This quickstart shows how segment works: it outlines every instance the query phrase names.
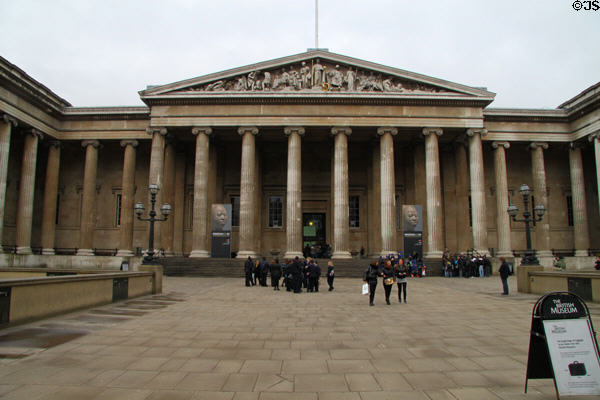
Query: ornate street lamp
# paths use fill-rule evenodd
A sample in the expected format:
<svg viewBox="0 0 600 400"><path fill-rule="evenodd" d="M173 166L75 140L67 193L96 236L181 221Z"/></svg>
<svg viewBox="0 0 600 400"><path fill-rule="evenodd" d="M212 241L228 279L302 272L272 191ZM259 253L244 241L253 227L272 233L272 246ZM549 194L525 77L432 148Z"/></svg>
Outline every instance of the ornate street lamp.
<svg viewBox="0 0 600 400"><path fill-rule="evenodd" d="M172 209L168 203L163 204L160 209L163 218L156 218L157 214L155 210L156 196L159 190L158 184L150 184L148 188L151 195L151 208L148 218L143 218L142 215L145 210L144 204L140 202L136 203L134 207L135 215L136 213L138 219L142 221L149 221L150 223L148 252L142 261L147 264L151 264L154 260L154 223L159 222L166 221L170 213L171 215Z"/></svg>
<svg viewBox="0 0 600 400"><path fill-rule="evenodd" d="M519 191L523 197L524 206L523 219L517 219L517 215L519 211L518 207L515 205L510 205L507 210L513 221L518 222L525 222L526 235L527 249L521 261L521 265L539 265L539 261L536 256L536 251L532 249L531 239L530 222L540 222L547 209L543 204L539 204L533 208L534 215L531 214L529 210L529 198L531 191L528 185L524 184L520 186Z"/></svg>

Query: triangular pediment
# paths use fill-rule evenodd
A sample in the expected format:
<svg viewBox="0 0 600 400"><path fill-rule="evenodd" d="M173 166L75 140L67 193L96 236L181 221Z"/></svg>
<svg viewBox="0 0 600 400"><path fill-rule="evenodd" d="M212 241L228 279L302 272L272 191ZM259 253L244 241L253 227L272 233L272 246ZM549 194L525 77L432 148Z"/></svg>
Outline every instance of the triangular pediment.
<svg viewBox="0 0 600 400"><path fill-rule="evenodd" d="M405 97L417 96L473 99L491 102L495 94L484 90L418 74L320 50L290 56L164 85L151 87L139 93L143 100L149 100L153 98L212 97L224 95L238 97L258 96L262 97L303 96L345 96L360 97L364 96Z"/></svg>

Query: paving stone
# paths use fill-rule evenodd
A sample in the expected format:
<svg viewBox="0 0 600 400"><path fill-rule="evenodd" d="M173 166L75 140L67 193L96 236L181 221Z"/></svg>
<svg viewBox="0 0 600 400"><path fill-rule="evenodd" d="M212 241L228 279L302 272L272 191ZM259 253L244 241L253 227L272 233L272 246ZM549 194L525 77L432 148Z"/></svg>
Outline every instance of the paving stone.
<svg viewBox="0 0 600 400"><path fill-rule="evenodd" d="M295 383L294 388L295 392L339 392L348 391L349 389L346 383L345 376L342 374L335 374L331 373L329 374L300 374L295 376Z"/></svg>
<svg viewBox="0 0 600 400"><path fill-rule="evenodd" d="M256 381L258 377L258 374L243 374L230 374L227 380L221 390L228 392L249 392L253 391Z"/></svg>

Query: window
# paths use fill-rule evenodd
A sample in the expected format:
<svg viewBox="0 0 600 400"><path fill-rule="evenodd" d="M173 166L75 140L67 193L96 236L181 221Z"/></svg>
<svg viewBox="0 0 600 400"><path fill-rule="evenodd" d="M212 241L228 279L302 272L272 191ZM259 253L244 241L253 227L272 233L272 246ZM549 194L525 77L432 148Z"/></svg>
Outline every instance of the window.
<svg viewBox="0 0 600 400"><path fill-rule="evenodd" d="M473 226L472 209L472 197L470 196L468 197L469 213L469 226L471 227Z"/></svg>
<svg viewBox="0 0 600 400"><path fill-rule="evenodd" d="M571 195L567 195L566 197L567 203L567 212L568 222L568 226L574 226L573 207L572 197Z"/></svg>
<svg viewBox="0 0 600 400"><path fill-rule="evenodd" d="M268 226L272 228L275 227L283 227L283 198L280 196L270 196L269 199L269 214L268 212L269 217Z"/></svg>
<svg viewBox="0 0 600 400"><path fill-rule="evenodd" d="M232 226L239 226L240 212L240 196L230 196L230 200L232 207Z"/></svg>
<svg viewBox="0 0 600 400"><path fill-rule="evenodd" d="M352 228L356 228L360 227L360 205L359 196L349 196L349 226Z"/></svg>
<svg viewBox="0 0 600 400"><path fill-rule="evenodd" d="M116 194L115 203L115 220L114 224L116 228L121 226L121 212L122 194Z"/></svg>

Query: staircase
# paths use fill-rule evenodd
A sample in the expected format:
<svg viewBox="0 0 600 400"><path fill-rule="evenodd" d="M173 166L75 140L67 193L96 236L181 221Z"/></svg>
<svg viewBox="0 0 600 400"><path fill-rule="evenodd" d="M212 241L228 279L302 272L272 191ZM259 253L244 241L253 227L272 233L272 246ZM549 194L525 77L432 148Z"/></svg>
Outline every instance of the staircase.
<svg viewBox="0 0 600 400"><path fill-rule="evenodd" d="M166 257L159 260L163 266L165 275L170 276L190 276L213 277L229 277L244 278L244 259L195 258L181 257ZM335 272L336 277L362 278L364 271L372 260L367 258L361 259L334 260ZM441 272L441 261L439 262L430 262L426 263L428 266L427 275L439 276ZM330 259L316 259L322 270L322 276L324 277L327 270L327 263Z"/></svg>

